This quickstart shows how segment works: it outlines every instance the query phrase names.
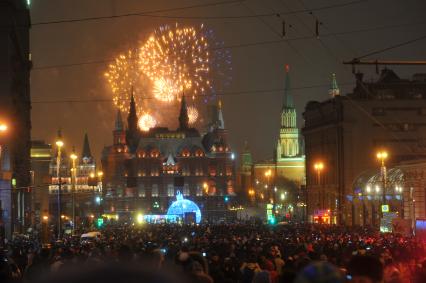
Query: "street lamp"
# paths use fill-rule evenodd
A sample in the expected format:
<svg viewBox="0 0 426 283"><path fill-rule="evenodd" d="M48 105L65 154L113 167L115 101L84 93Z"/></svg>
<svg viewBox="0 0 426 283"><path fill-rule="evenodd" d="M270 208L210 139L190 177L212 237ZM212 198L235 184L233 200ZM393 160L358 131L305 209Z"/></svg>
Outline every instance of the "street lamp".
<svg viewBox="0 0 426 283"><path fill-rule="evenodd" d="M388 155L387 151L382 150L382 151L377 152L376 156L379 161L381 164L381 174L383 187L382 196L382 205L385 205L386 203L386 169L385 162L388 157Z"/></svg>
<svg viewBox="0 0 426 283"><path fill-rule="evenodd" d="M324 168L324 163L320 161L315 163L314 164L314 169L317 173L317 183L319 187L321 187L321 174ZM321 205L322 209L325 209L325 199L324 192L322 192L322 204ZM320 197L321 193L321 191L319 195ZM323 188L319 188L322 189L324 189ZM319 198L320 200L321 198L321 197Z"/></svg>
<svg viewBox="0 0 426 283"><path fill-rule="evenodd" d="M5 133L8 129L8 128L7 124L3 123L0 123L0 132L1 134ZM1 159L2 151L2 145L0 145L0 157Z"/></svg>
<svg viewBox="0 0 426 283"><path fill-rule="evenodd" d="M72 185L72 223L73 221L72 228L72 233L74 236L75 232L76 221L75 216L75 200L76 182L76 178L77 174L76 169L76 162L77 156L75 152L75 148L73 148L73 151L70 157L72 161L71 175Z"/></svg>
<svg viewBox="0 0 426 283"><path fill-rule="evenodd" d="M57 199L58 201L58 211L57 215L58 221L58 231L57 238L60 239L61 237L61 225L62 227L61 218L61 186L62 186L60 170L61 162L61 150L64 145L64 143L62 139L61 131L59 129L56 142L57 150L57 169L58 189Z"/></svg>
<svg viewBox="0 0 426 283"><path fill-rule="evenodd" d="M2 133L7 131L8 129L8 128L7 124L3 123L0 123L0 132Z"/></svg>
<svg viewBox="0 0 426 283"><path fill-rule="evenodd" d="M98 171L97 176L98 176L99 186L100 184L99 188L99 192L102 192L102 181L103 173L102 171Z"/></svg>

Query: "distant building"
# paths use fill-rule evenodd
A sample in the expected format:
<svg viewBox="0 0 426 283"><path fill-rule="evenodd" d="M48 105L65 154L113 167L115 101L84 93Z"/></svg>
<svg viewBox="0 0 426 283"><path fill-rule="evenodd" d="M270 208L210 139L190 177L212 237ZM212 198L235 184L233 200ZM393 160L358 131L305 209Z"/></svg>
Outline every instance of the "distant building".
<svg viewBox="0 0 426 283"><path fill-rule="evenodd" d="M390 154L385 166L389 171L389 185L401 184L404 195L410 189L398 181L401 176L395 165L426 157L426 124L422 122L426 114L426 74L415 74L411 80L399 78L392 70L383 69L377 81L365 82L361 73L356 73L356 86L352 93L345 96L336 94L335 90L331 89L332 98L322 102L312 101L307 104L304 113L305 125L302 131L304 136L307 168L308 213L312 221L319 210L330 210L331 222L350 224L378 224L379 210L383 188L377 180L377 173L380 177L380 164L376 157L376 151L385 149ZM386 196L391 206L391 211L399 211L401 204L394 192L395 188L386 187ZM320 160L325 165L319 177L318 172L314 168L314 164ZM367 184L375 184L373 189Z"/></svg>
<svg viewBox="0 0 426 283"><path fill-rule="evenodd" d="M77 227L81 224L82 221L88 220L101 213L102 176L97 173L95 160L91 152L88 136L86 133L84 137L82 152L75 162L76 173L75 178L75 183L73 183L72 170L73 166L70 154L62 149L61 154L59 176L57 171L58 157L58 149L54 148L54 154L50 161L49 172L50 176L49 195L49 218L52 224L57 219L58 207L58 201L59 179L61 184L61 214L64 215L64 224L72 221L73 202L72 201L74 192L75 204L75 211Z"/></svg>
<svg viewBox="0 0 426 283"><path fill-rule="evenodd" d="M164 213L174 199L178 190L186 197L199 205L205 219L217 219L226 217L227 208L235 195L234 188L235 184L234 157L227 140L228 131L225 127L220 101L217 110L217 120L212 123L208 132L202 136L197 129L189 127L187 109L185 97L182 98L179 118L179 126L176 130L160 127L152 128L145 132L140 131L137 127L136 105L132 96L127 122L127 131L123 124L120 111L118 111L113 134L113 145L104 148L102 156L102 166L104 173L104 208L105 212L131 216L135 212L143 212L147 214L155 214Z"/></svg>
<svg viewBox="0 0 426 283"><path fill-rule="evenodd" d="M28 188L30 184L30 132L31 128L30 115L31 104L30 97L30 79L31 61L29 45L30 14L25 0L1 0L0 6L0 123L7 125L8 129L0 134L1 155L0 182L0 237L6 236L10 238L13 231L22 232L30 222L30 194ZM11 181L16 189L11 191Z"/></svg>

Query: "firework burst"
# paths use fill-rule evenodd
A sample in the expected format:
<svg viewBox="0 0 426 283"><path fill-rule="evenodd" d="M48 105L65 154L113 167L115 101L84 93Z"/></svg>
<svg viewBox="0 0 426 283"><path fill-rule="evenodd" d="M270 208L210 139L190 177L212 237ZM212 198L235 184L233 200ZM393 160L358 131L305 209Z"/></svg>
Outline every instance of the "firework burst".
<svg viewBox="0 0 426 283"><path fill-rule="evenodd" d="M199 28L189 27L180 28L177 24L176 27L165 26L161 27L150 36L148 40L140 49L139 55L141 71L147 75L153 82L164 80L170 80L178 93L184 93L192 96L205 95L209 93L211 88L209 77L209 73L210 69L209 64L210 60L209 45L207 40L203 33L203 25Z"/></svg>
<svg viewBox="0 0 426 283"><path fill-rule="evenodd" d="M143 90L143 76L140 71L137 50L128 50L127 52L119 55L115 58L114 62L109 65L107 70L104 75L113 94L113 104L126 114L129 109L129 103L132 90L133 90L137 106L142 104L142 97L141 93Z"/></svg>
<svg viewBox="0 0 426 283"><path fill-rule="evenodd" d="M188 116L189 120L189 124L193 125L194 124L195 124L198 118L199 114L197 109L193 106L188 106L190 107L187 107Z"/></svg>
<svg viewBox="0 0 426 283"><path fill-rule="evenodd" d="M113 96L113 104L125 113L129 111L129 102L132 88L136 103L140 129L146 130L160 123L169 123L178 111L180 98L184 94L194 98L201 98L188 107L190 123L194 124L200 117L197 107L201 101L208 102L215 99L217 93L222 92L231 80L231 58L229 50L224 47L224 42L217 40L212 30L206 28L202 25L198 26L176 26L162 26L157 29L143 42L133 49L118 55L108 67L104 75Z"/></svg>
<svg viewBox="0 0 426 283"><path fill-rule="evenodd" d="M153 93L155 98L163 102L170 102L174 101L178 94L178 90L172 81L168 79L162 78L158 78L158 79L154 81Z"/></svg>
<svg viewBox="0 0 426 283"><path fill-rule="evenodd" d="M156 126L157 122L155 118L151 115L149 113L145 113L139 118L138 123L139 128L143 131L149 131L150 128L154 128Z"/></svg>

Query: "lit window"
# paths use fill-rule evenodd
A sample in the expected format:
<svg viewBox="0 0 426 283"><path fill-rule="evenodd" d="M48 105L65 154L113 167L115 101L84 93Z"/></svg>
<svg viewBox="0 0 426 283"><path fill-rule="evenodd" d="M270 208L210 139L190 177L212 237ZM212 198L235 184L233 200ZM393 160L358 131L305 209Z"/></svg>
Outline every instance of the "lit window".
<svg viewBox="0 0 426 283"><path fill-rule="evenodd" d="M190 194L189 184L184 184L183 193L184 196L189 196Z"/></svg>
<svg viewBox="0 0 426 283"><path fill-rule="evenodd" d="M167 187L167 193L168 197L173 197L174 195L174 188L173 184L168 184Z"/></svg>
<svg viewBox="0 0 426 283"><path fill-rule="evenodd" d="M203 190L201 185L197 184L196 191L196 196L203 196Z"/></svg>
<svg viewBox="0 0 426 283"><path fill-rule="evenodd" d="M159 195L158 185L157 184L153 184L152 187L152 197L158 197Z"/></svg>
<svg viewBox="0 0 426 283"><path fill-rule="evenodd" d="M145 197L146 195L145 189L143 184L140 184L138 190L138 196L141 197Z"/></svg>

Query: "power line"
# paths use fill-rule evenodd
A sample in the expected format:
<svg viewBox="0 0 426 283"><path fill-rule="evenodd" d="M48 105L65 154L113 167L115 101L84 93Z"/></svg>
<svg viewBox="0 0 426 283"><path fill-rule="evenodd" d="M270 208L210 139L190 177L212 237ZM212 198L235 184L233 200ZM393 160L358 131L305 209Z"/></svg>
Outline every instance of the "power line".
<svg viewBox="0 0 426 283"><path fill-rule="evenodd" d="M223 1L210 3L179 7L166 9L160 9L142 12L135 13L131 13L116 15L106 16L90 17L75 19L60 20L50 21L38 22L32 23L32 26L38 26L54 24L70 23L90 21L119 18L137 16L150 16L150 14L179 11L183 10L199 8L203 8L216 6L233 4L238 3L245 1L246 0L234 0L232 1Z"/></svg>
<svg viewBox="0 0 426 283"><path fill-rule="evenodd" d="M291 41L312 39L316 39L315 34L310 36L301 36L297 37L274 40L259 41L255 42L247 43L236 44L214 48L212 48L213 51L217 50L226 49L232 49L250 47L267 45L274 44L278 44L282 43L286 41ZM390 29L398 28L403 27L421 25L425 25L426 22L414 22L412 23L407 23L391 25L380 26L371 28L359 29L348 31L337 32L325 34L322 34L321 37L333 37L337 35L346 35L374 31ZM57 68L63 68L95 64L101 64L110 62L115 61L112 59L103 59L99 60L96 60L84 62L80 62L74 63L53 65L41 66L36 66L31 69L33 70L41 70Z"/></svg>
<svg viewBox="0 0 426 283"><path fill-rule="evenodd" d="M216 93L215 96L238 96L253 95L261 93L262 94L271 94L279 92L283 92L285 90L291 90L296 91L294 90L312 89L319 88L330 87L330 84L319 84L315 85L311 85L289 88L291 89L279 88L270 89L250 90L238 91L230 92ZM113 102L113 99L69 99L67 100L40 100L32 101L32 104L46 104L67 103L105 103L105 102L109 103ZM345 85L353 85L353 82L347 82L338 84L342 86ZM146 96L141 99L155 99L155 96ZM196 98L205 98L205 96L201 95L197 95ZM117 99L123 101L127 101L131 98L127 99ZM188 96L189 98L193 96Z"/></svg>
<svg viewBox="0 0 426 283"><path fill-rule="evenodd" d="M358 57L355 59L359 59L358 60L369 56L381 53L400 47L416 42L421 40L426 39L426 35L423 35L423 36L407 41L394 45L368 53Z"/></svg>
<svg viewBox="0 0 426 283"><path fill-rule="evenodd" d="M37 26L54 24L71 23L80 22L101 20L118 18L136 16L156 18L177 19L204 20L234 19L240 19L249 18L277 16L277 13L268 13L252 15L244 15L222 16L184 16L162 15L155 15L153 14L175 11L196 8L214 6L230 4L243 2L245 0L237 0L235 1L228 1L197 5L175 8L142 12L108 16L91 17L75 19L62 20L39 22L33 23L32 26ZM370 0L357 0L350 2L332 5L324 6L307 10L307 9L296 10L291 12L280 12L279 15L289 15L293 14L309 12L314 11L321 11L331 9L344 7L368 1Z"/></svg>

